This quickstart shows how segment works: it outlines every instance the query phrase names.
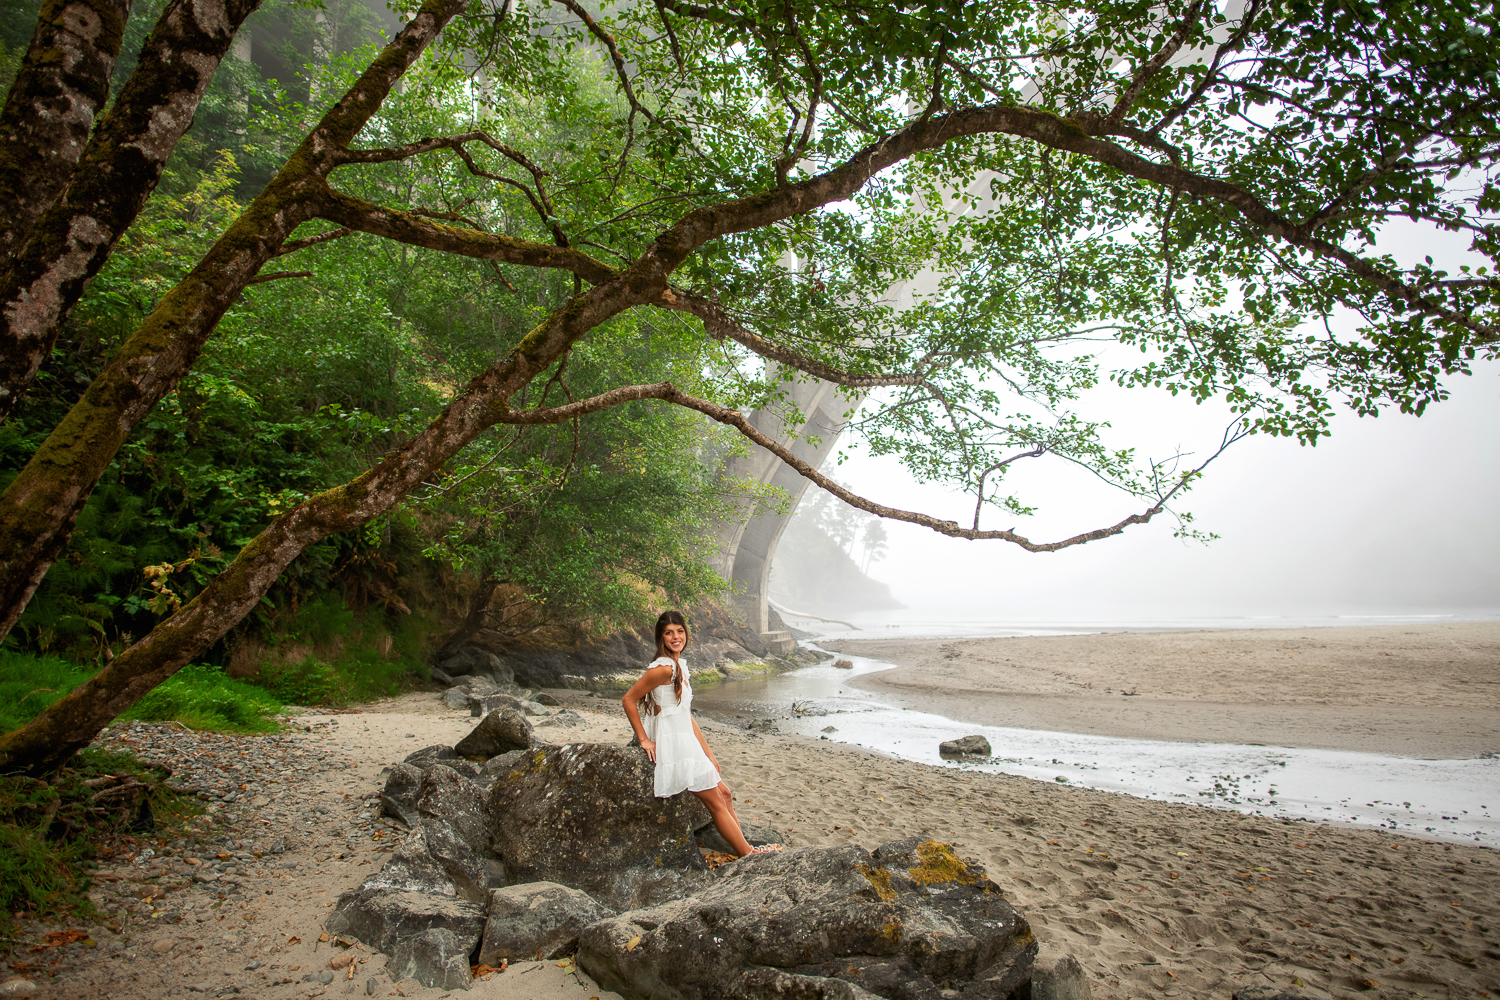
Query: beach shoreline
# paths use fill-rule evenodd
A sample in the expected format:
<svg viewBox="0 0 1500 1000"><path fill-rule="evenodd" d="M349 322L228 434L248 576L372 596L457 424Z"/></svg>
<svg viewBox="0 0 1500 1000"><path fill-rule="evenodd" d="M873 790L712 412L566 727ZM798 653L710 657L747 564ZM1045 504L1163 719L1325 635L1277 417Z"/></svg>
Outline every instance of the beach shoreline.
<svg viewBox="0 0 1500 1000"><path fill-rule="evenodd" d="M1141 632L970 639L860 639L841 636L819 641L826 650L895 664L894 669L864 674L849 682L897 705L988 726L1130 738L1332 749L1426 759L1465 759L1500 753L1500 621L1310 629Z"/></svg>
<svg viewBox="0 0 1500 1000"><path fill-rule="evenodd" d="M788 848L880 844L908 837L935 838L982 866L1051 952L1073 953L1086 971L1094 1000L1189 996L1227 1000L1234 990L1253 985L1350 1000L1356 996L1482 998L1500 993L1492 919L1500 910L1500 854L1491 848L1433 841L1389 832L1270 818L1007 775L916 762L830 741L703 721L743 820L781 831ZM309 976L326 973L333 945L320 942L323 920L335 899L381 867L400 838L393 822L363 814L384 779L381 770L423 746L455 744L476 722L428 691L332 714L309 712L293 722L307 733L295 769L278 775L217 831L220 838L285 837L285 853L245 862L237 896L192 881L193 862L213 863L217 841L175 856L113 860L97 871L100 905L130 904L37 979L40 997L98 1000L161 1000L227 985L266 1000L301 1000L324 992ZM619 999L564 962L528 962L472 983L472 1000ZM538 725L537 735L556 742L626 743L632 735L615 698L554 689L551 693L583 718L579 726ZM453 993L388 976L385 956L358 948L357 975L335 980L325 995L355 993L437 1000ZM162 727L129 728L168 760L189 756L219 737ZM31 926L16 951L46 946L47 925ZM133 894L144 884L162 901L135 906ZM156 909L199 915L170 925Z"/></svg>

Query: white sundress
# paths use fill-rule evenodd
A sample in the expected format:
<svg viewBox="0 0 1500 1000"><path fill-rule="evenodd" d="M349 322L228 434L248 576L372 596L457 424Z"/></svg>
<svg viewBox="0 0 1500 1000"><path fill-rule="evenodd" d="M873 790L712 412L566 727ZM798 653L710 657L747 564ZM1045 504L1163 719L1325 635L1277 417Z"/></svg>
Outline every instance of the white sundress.
<svg viewBox="0 0 1500 1000"><path fill-rule="evenodd" d="M705 791L716 787L722 778L702 748L695 733L691 715L692 691L686 669L683 664L681 701L675 697L671 682L652 689L648 695L661 710L655 714L647 714L641 719L648 738L656 742L656 761L654 779L654 794L658 797L668 797L684 791ZM648 666L672 665L673 661L667 657L659 657Z"/></svg>

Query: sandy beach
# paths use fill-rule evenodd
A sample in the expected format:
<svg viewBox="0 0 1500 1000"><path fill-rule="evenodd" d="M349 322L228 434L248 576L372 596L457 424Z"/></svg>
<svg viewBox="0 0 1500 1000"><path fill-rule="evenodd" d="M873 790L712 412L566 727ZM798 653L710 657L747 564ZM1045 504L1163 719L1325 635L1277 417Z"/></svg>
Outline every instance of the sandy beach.
<svg viewBox="0 0 1500 1000"><path fill-rule="evenodd" d="M909 835L936 838L983 865L1034 927L1045 948L1077 956L1099 1000L1152 997L1227 997L1241 986L1264 985L1312 996L1500 997L1500 855L1492 849L1427 841L1388 833L1274 820L1021 778L906 762L838 744L703 722L745 818L783 831L788 847L857 843L868 848ZM245 826L285 834L287 862L241 870L241 893L202 921L163 926L147 905L91 929L94 946L75 945L33 976L39 997L123 1000L172 1000L230 991L270 1000L365 995L441 1000L456 995L383 976L385 956L361 951L353 973L322 986L305 978L328 965L330 945L318 941L329 905L384 863L394 832L361 817L361 798L378 789L380 768L427 744L456 742L474 722L428 693L409 695L346 714L304 715L309 752L268 804L217 836L245 836ZM1229 705L1230 694L1257 709L1290 705L1337 714L1353 702L1404 724L1414 707L1494 718L1494 677L1495 626L1410 629L1400 641L1388 630L1347 630L1280 636L1233 633L930 643L936 686L998 694L1015 686L1036 699L1120 698L1119 687L1190 717L1205 694ZM569 966L531 961L472 984L474 999L611 1000L615 997ZM583 727L540 727L537 734L558 742L627 742L630 734L616 698L554 691L586 719ZM99 885L165 885L182 857L145 863L119 860L101 868ZM989 674L970 653L1007 659L1024 665L1009 674ZM177 908L205 890L185 882L154 907ZM1173 668L1184 649L1204 658L1205 668ZM53 928L36 926L16 955L35 961L25 947ZM294 797L314 813L275 810Z"/></svg>
<svg viewBox="0 0 1500 1000"><path fill-rule="evenodd" d="M899 667L852 681L895 704L986 725L1136 738L1326 748L1434 759L1470 758L1500 751L1500 622L1309 629L1176 632L946 640L840 638L821 643L825 648L893 663Z"/></svg>

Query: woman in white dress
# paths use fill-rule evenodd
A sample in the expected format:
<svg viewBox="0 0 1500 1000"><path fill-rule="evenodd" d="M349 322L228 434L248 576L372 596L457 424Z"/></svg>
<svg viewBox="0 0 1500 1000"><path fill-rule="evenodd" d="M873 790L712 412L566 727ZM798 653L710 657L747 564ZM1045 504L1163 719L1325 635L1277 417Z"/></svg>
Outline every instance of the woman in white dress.
<svg viewBox="0 0 1500 1000"><path fill-rule="evenodd" d="M698 796L709 811L721 835L739 856L782 849L776 844L753 849L745 839L733 808L732 793L722 780L716 759L691 713L692 690L681 654L688 641L686 622L680 611L667 611L658 618L655 631L658 656L621 700L640 745L655 764L654 795L665 798L687 790Z"/></svg>

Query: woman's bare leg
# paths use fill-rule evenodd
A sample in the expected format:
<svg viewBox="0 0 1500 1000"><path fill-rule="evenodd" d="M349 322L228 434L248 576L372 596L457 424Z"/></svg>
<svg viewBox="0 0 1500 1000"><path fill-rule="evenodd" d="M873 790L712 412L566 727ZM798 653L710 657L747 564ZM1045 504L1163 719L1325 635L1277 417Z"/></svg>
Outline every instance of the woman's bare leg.
<svg viewBox="0 0 1500 1000"><path fill-rule="evenodd" d="M694 793L707 808L713 818L716 827L725 841L731 846L739 857L744 857L754 852L744 837L739 823L733 809L727 787L721 782L717 787Z"/></svg>

